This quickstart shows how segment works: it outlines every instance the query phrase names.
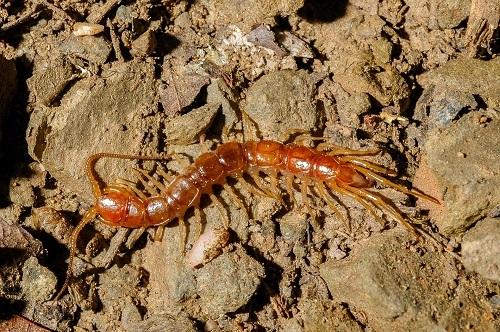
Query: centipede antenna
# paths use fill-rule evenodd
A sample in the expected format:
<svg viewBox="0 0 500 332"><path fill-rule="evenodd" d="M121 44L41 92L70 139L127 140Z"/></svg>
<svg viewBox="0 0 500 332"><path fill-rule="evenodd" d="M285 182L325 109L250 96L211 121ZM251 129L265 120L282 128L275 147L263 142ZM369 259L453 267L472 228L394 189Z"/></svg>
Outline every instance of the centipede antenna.
<svg viewBox="0 0 500 332"><path fill-rule="evenodd" d="M386 178L367 169L361 166L353 165L353 167L364 175L373 179L384 185L391 187L404 193L410 195L430 201L437 204L441 204L438 200L433 197L415 190L411 190L404 186L395 183Z"/></svg>
<svg viewBox="0 0 500 332"><path fill-rule="evenodd" d="M54 302L60 299L60 298L68 288L70 280L73 274L74 259L76 255L77 245L77 240L79 235L83 228L93 220L97 213L95 207L91 207L76 227L71 236L70 241L70 250L69 263L65 280L63 285L61 289L54 298Z"/></svg>

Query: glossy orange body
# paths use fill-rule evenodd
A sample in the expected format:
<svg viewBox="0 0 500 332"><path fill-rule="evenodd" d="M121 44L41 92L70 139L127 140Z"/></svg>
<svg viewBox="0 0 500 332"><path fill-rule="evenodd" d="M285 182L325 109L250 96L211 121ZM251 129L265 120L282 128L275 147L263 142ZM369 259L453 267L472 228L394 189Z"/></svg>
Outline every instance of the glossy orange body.
<svg viewBox="0 0 500 332"><path fill-rule="evenodd" d="M201 195L211 193L213 184L223 184L228 176L238 177L247 170L275 170L282 173L326 182L339 181L350 186L360 188L368 188L372 186L373 182L357 171L349 164L340 162L337 158L307 147L290 144L285 144L271 140L262 140L243 143L233 142L222 144L214 151L202 154L183 174L176 177L160 195L142 200L131 191L108 189L97 200L96 207L97 213L103 221L116 226L135 228L166 224L172 220L183 216L188 208L199 205Z"/></svg>

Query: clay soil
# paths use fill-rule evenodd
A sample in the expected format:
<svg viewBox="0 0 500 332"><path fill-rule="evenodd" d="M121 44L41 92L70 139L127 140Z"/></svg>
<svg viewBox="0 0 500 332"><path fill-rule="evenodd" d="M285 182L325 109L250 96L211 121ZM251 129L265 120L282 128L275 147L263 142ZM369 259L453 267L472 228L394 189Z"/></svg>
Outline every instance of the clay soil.
<svg viewBox="0 0 500 332"><path fill-rule="evenodd" d="M500 63L498 53L499 4L489 0L379 0L367 1L163 0L115 1L44 0L0 1L0 331L500 331ZM323 137L329 151L343 149L380 151L362 158L397 172L393 182L425 192L439 200L440 205L419 199L379 183L372 190L421 232L418 238L386 209L368 208L352 197L329 187L326 198L320 184L297 178L290 187L282 174L276 184L270 174L243 175L252 188L262 185L268 194L258 195L239 179L228 179L227 186L213 186L216 199L205 194L200 202L201 216L190 207L184 218L187 226L177 219L165 226L161 240L156 228L130 229L107 225L97 218L83 229L78 239L73 275L67 292L55 301L54 296L61 289L68 267L71 233L95 201L84 167L88 156L100 152L166 157L159 161L105 158L95 166L101 185L121 183L146 196L153 195L200 156L228 141L271 139L321 148L307 137ZM215 229L220 238L200 266L192 267L188 258L202 233L209 237Z"/></svg>

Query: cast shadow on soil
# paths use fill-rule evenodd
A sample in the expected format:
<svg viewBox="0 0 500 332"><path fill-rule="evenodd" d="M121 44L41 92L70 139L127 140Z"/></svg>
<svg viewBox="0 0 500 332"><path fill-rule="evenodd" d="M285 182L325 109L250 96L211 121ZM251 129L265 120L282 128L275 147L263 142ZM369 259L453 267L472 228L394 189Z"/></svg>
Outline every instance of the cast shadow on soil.
<svg viewBox="0 0 500 332"><path fill-rule="evenodd" d="M29 120L29 115L25 110L27 109L28 91L26 81L32 74L32 67L29 61L24 57L16 60L17 78L17 90L11 100L10 106L8 107L2 120L1 136L0 141L0 208L5 207L11 204L9 200L10 182L13 177L25 175L30 172L27 166L32 160L28 154L28 147L25 136Z"/></svg>
<svg viewBox="0 0 500 332"><path fill-rule="evenodd" d="M271 302L271 298L279 293L279 284L283 276L283 268L272 261L264 257L264 255L255 248L243 245L249 255L259 262L265 268L265 277L262 281L260 286L250 299L246 305L235 312L236 313L249 313L253 315L257 312L261 311L267 304Z"/></svg>
<svg viewBox="0 0 500 332"><path fill-rule="evenodd" d="M331 22L344 15L348 1L346 0L306 0L303 7L300 8L297 13L297 15L303 18L307 21L313 23L324 23Z"/></svg>

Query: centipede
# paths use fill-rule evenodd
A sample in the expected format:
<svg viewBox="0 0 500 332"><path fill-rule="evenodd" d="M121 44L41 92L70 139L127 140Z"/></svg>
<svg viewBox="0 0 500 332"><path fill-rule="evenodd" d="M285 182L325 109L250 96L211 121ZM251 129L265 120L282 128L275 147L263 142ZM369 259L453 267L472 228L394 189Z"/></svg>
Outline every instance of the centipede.
<svg viewBox="0 0 500 332"><path fill-rule="evenodd" d="M313 148L303 144L285 143L274 140L252 140L244 142L233 141L222 143L214 150L202 154L180 174L170 178L170 183L164 184L142 170L141 175L155 187L147 196L133 186L122 183L115 183L104 186L98 180L95 168L97 161L102 158L136 159L151 160L163 158L105 153L92 154L85 164L86 173L91 185L95 201L74 230L70 239L70 250L69 263L65 281L55 300L59 299L67 289L72 276L78 236L84 227L96 217L106 224L117 227L140 228L169 225L177 218L182 223L187 210L193 207L199 212L201 196L207 195L219 208L224 209L213 190L214 186L221 185L230 192L236 203L242 205L241 201L228 183L228 178L233 178L245 185L253 194L281 199L282 191L278 186L279 180L283 179L285 190L295 206L294 192L294 181L299 181L303 204L310 210L308 188L314 186L316 194L336 213L340 213L334 203L333 193L353 198L377 219L376 208L391 216L413 234L418 237L420 232L387 198L371 189L377 184L392 188L406 194L438 204L438 200L424 193L399 184L389 178L397 176L396 172L367 160L366 156L379 154L379 150L354 150L321 144ZM223 219L225 224L229 224L228 216L224 215ZM261 175L262 172L268 176L267 182ZM245 179L245 175L252 179L252 183Z"/></svg>

